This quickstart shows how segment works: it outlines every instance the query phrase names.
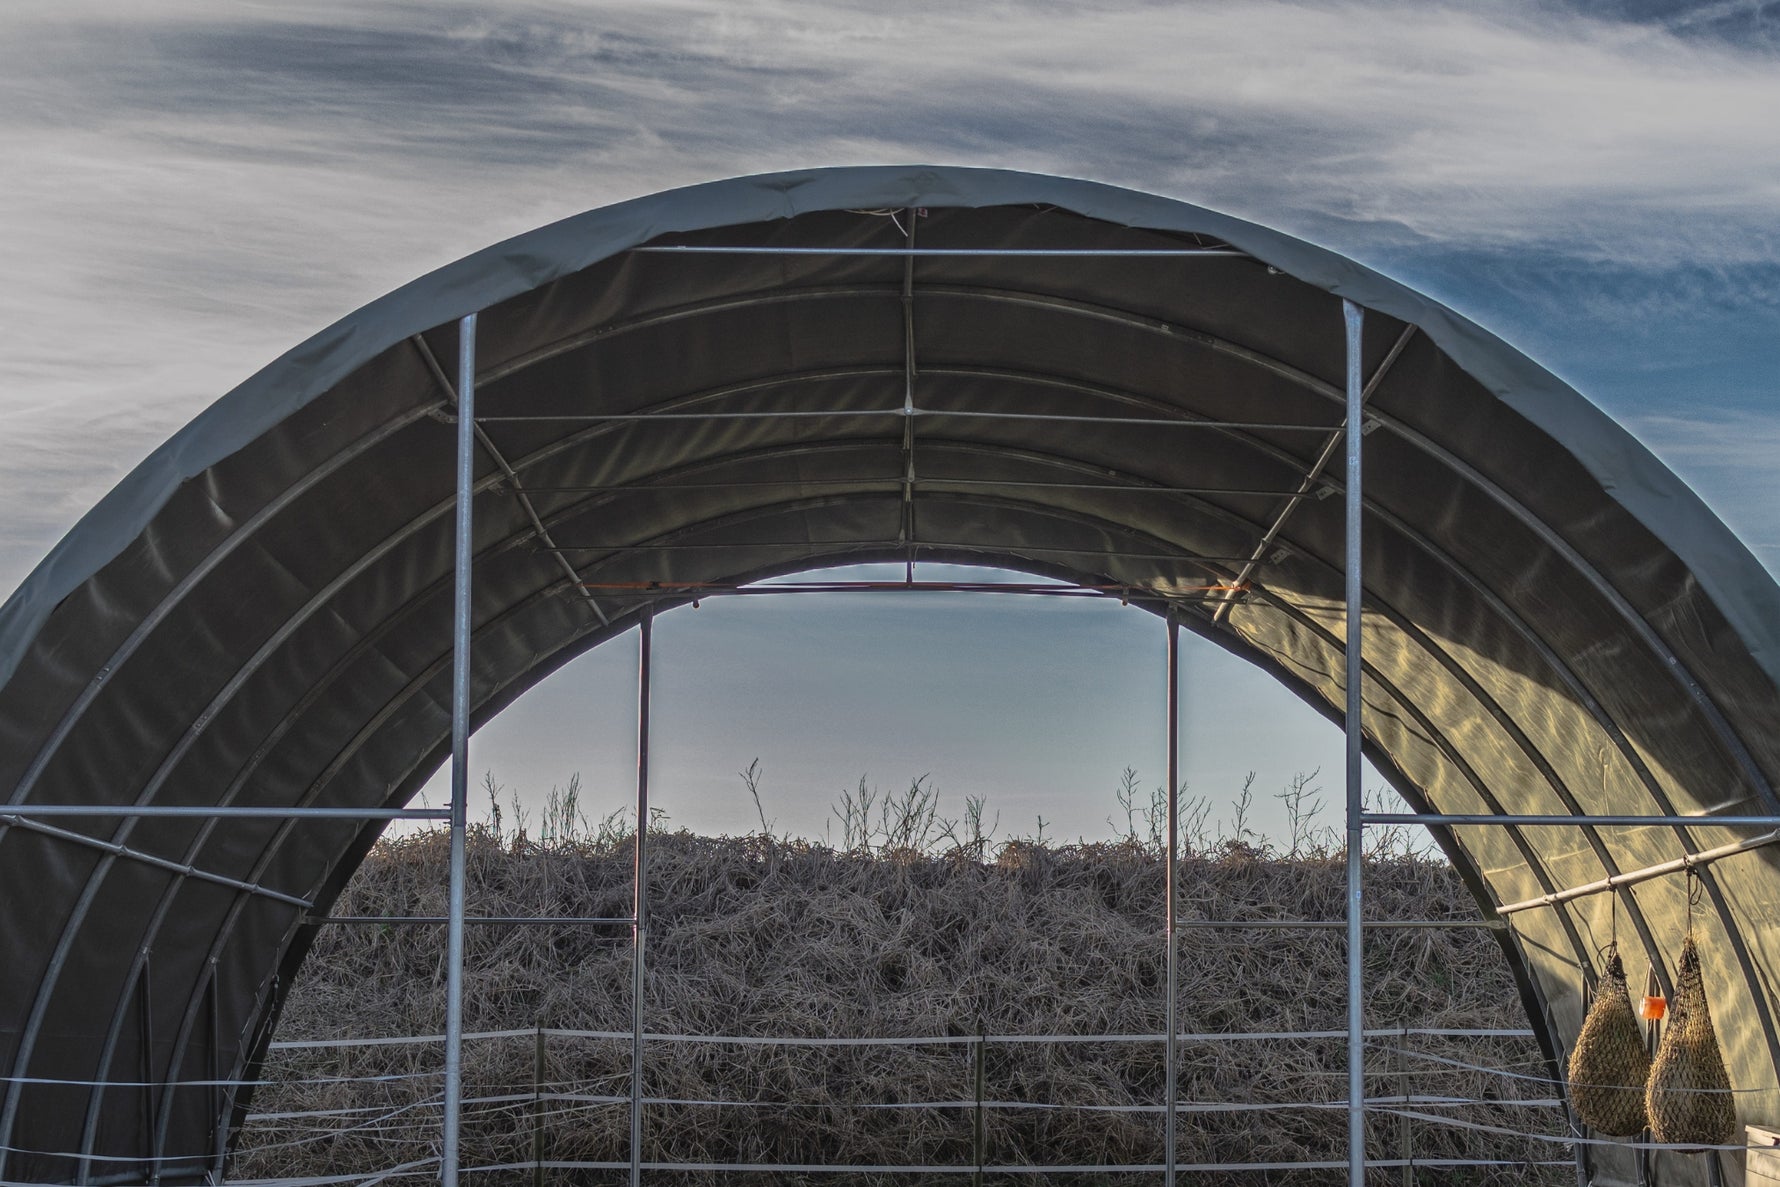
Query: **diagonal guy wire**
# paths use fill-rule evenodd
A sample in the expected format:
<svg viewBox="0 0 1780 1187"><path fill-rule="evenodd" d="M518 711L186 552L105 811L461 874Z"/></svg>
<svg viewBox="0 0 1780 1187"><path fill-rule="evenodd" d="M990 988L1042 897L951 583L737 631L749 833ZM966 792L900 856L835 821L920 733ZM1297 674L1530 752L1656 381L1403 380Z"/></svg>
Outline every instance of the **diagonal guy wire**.
<svg viewBox="0 0 1780 1187"><path fill-rule="evenodd" d="M549 549L579 595L602 625L610 625L610 619L587 589L579 573L556 545L515 472L481 426L476 424L475 433L480 443L508 480L521 507L531 523L540 541ZM416 334L411 338L436 382L447 395L454 407L459 403L456 387L445 373L423 336Z"/></svg>

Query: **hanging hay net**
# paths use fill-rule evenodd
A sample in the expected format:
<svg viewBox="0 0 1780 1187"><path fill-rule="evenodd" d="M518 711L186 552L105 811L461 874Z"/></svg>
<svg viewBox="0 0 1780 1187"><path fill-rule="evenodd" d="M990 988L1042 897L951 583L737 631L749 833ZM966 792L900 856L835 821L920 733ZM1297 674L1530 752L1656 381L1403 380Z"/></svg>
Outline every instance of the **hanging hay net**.
<svg viewBox="0 0 1780 1187"><path fill-rule="evenodd" d="M1595 1131L1609 1136L1631 1136L1647 1128L1645 1089L1651 1066L1642 1031L1634 1014L1621 958L1615 947L1608 947L1605 969L1567 1065L1572 1103L1581 1119Z"/></svg>
<svg viewBox="0 0 1780 1187"><path fill-rule="evenodd" d="M1728 1077L1710 1016L1699 959L1691 934L1685 939L1679 963L1678 979L1668 1024L1653 1062L1645 1094L1652 1135L1660 1142L1709 1145L1727 1142L1736 1130L1736 1115Z"/></svg>

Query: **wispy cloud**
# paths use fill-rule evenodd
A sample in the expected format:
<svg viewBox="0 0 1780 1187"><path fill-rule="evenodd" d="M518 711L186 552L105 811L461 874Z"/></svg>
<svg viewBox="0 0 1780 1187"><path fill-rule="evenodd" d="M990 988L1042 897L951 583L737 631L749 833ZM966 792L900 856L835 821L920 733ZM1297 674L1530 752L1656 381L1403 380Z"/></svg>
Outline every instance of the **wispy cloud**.
<svg viewBox="0 0 1780 1187"><path fill-rule="evenodd" d="M1169 193L1309 235L1344 252L1438 280L1440 294L1533 334L1540 357L1570 374L1606 365L1568 335L1606 342L1643 318L1672 319L1685 287L1648 279L1684 277L1747 320L1761 284L1736 297L1718 286L1780 260L1780 59L1763 40L1714 34L1764 20L1762 6L1669 6L1653 20L1590 1L1511 9L1390 0L921 4L783 0L744 7L716 0L610 0L597 4L316 4L252 7L207 0L131 5L93 0L15 0L0 17L0 150L9 166L0 201L9 264L0 274L0 392L15 433L50 445L35 462L0 475L16 538L46 544L68 524L68 499L19 501L21 480L93 499L172 428L280 351L379 293L495 239L606 202L704 178L813 164L934 160L1077 174ZM1615 287L1589 283L1596 268L1637 277ZM58 463L55 442L73 442L78 462Z"/></svg>
<svg viewBox="0 0 1780 1187"><path fill-rule="evenodd" d="M438 169L622 166L629 178L730 173L767 159L966 157L1079 170L1254 209L1288 222L1369 226L1374 236L1555 244L1612 254L1632 227L1661 234L1642 250L1772 258L1777 240L1765 231L1780 195L1780 75L1775 55L1722 40L1693 40L1656 24L1604 20L1572 10L1486 9L1379 0L1342 3L1016 4L882 6L809 0L742 7L705 0L619 0L598 5L532 4L486 12L453 5L307 6L241 18L233 8L105 28L86 21L15 40L14 85L33 93L43 126L77 117L146 145L316 165L393 154Z"/></svg>
<svg viewBox="0 0 1780 1187"><path fill-rule="evenodd" d="M1680 405L1676 411L1643 413L1629 418L1629 427L1699 492L1772 572L1780 573L1780 474L1774 459L1780 456L1780 411L1771 406L1759 409L1726 409L1702 402Z"/></svg>

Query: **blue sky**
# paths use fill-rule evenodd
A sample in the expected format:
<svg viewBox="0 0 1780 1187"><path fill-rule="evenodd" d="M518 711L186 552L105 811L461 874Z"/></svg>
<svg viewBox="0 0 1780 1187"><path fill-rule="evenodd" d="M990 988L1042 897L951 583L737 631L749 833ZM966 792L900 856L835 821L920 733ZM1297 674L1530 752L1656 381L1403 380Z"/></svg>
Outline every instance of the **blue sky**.
<svg viewBox="0 0 1780 1187"><path fill-rule="evenodd" d="M1508 5L1362 0L1164 5L1133 0L870 4L841 0L666 0L522 4L11 0L0 13L0 235L0 398L10 446L0 473L0 585L8 589L134 463L218 396L287 348L382 292L490 242L587 208L707 178L812 165L922 161L1002 166L1082 176L1176 196L1305 236L1417 286L1485 324L1575 384L1684 475L1774 571L1780 550L1780 5L1564 0ZM702 828L745 828L753 815L732 772L758 755L780 827L819 832L827 803L862 774L886 788L930 772L949 802L985 792L1010 832L1030 832L1041 813L1062 836L1101 833L1121 767L1160 774L1160 629L1147 615L1073 603L818 604L755 599L667 617L661 625L659 796L677 820ZM579 769L602 800L615 803L629 767L631 648L623 642L552 680L479 738L476 763L531 794ZM1252 767L1263 802L1296 770L1336 770L1339 738L1264 681L1197 647L1189 651L1189 778L1221 801Z"/></svg>

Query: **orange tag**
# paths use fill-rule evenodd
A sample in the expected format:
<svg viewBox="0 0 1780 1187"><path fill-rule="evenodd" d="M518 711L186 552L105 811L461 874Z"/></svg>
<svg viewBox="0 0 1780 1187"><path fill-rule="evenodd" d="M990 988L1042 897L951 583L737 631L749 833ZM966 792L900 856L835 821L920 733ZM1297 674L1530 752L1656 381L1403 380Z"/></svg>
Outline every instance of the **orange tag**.
<svg viewBox="0 0 1780 1187"><path fill-rule="evenodd" d="M1640 1014L1645 1021L1655 1021L1663 1019L1666 1013L1666 999L1662 996L1643 996Z"/></svg>

